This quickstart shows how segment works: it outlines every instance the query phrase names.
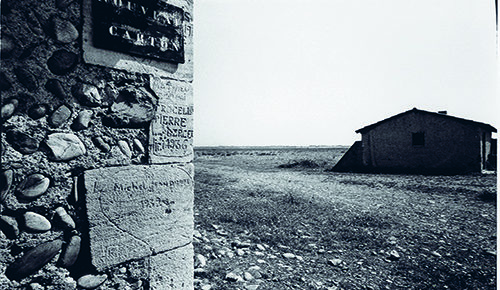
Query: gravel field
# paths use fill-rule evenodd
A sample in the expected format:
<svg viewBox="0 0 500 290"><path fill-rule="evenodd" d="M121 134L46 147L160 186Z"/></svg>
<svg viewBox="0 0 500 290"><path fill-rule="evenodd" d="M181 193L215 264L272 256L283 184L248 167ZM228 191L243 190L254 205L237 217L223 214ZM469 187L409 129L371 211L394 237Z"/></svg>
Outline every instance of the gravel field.
<svg viewBox="0 0 500 290"><path fill-rule="evenodd" d="M196 150L195 167L195 275L196 289L496 289L496 175L437 176L337 173L325 171L333 166L347 148L343 147L327 148L204 148Z"/></svg>

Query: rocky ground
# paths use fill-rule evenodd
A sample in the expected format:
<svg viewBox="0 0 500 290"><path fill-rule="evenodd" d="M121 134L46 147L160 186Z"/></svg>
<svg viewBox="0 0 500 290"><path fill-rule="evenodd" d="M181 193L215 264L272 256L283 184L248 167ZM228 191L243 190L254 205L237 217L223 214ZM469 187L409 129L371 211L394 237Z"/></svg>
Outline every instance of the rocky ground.
<svg viewBox="0 0 500 290"><path fill-rule="evenodd" d="M259 155L257 151L222 154L198 150L195 162L195 289L496 289L496 175L444 176L393 175L356 174L325 172L323 166L313 166L317 160L286 162L295 166L276 167L276 159L286 160L290 153L273 153Z"/></svg>

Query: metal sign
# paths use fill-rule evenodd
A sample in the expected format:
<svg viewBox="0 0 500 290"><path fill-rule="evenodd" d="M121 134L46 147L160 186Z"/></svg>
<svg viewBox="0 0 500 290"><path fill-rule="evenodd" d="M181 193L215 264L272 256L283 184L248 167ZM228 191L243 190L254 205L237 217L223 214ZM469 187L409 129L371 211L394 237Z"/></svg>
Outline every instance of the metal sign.
<svg viewBox="0 0 500 290"><path fill-rule="evenodd" d="M92 0L92 9L93 25L92 29L94 46L100 48L172 62L179 63L184 63L184 50L183 21L184 13L182 9L156 0Z"/></svg>

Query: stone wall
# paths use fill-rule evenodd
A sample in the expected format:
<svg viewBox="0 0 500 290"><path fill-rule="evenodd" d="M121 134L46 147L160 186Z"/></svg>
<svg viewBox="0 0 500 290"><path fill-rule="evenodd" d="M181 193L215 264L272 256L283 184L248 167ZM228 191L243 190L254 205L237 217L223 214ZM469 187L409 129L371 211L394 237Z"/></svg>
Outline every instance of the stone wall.
<svg viewBox="0 0 500 290"><path fill-rule="evenodd" d="M395 172L451 173L477 172L481 170L480 145L478 126L454 120L449 118L413 112L378 125L362 135L363 149L363 164L372 170ZM412 144L412 135L416 132L424 132L425 145L421 146ZM491 136L491 132L487 133Z"/></svg>
<svg viewBox="0 0 500 290"><path fill-rule="evenodd" d="M89 11L91 0L2 0L1 5L1 64L0 79L1 101L1 164L2 168L0 202L0 289L75 289L80 288L119 289L192 289L192 205L193 199L192 132L192 0L160 0L183 11L184 62L177 63L94 47L91 37L93 26ZM114 1L122 4L135 1ZM113 1L99 1L107 5Z"/></svg>

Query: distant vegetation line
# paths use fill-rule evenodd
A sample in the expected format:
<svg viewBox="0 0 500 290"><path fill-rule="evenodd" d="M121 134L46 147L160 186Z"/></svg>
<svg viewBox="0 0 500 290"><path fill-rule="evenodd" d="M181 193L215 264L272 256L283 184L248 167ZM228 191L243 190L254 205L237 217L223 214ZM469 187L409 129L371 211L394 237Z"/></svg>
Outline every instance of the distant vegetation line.
<svg viewBox="0 0 500 290"><path fill-rule="evenodd" d="M274 145L272 146L194 146L194 150L213 149L222 149L245 150L260 150L283 149L300 149L309 148L316 149L345 148L349 148L351 145L310 145L306 146L284 145Z"/></svg>

